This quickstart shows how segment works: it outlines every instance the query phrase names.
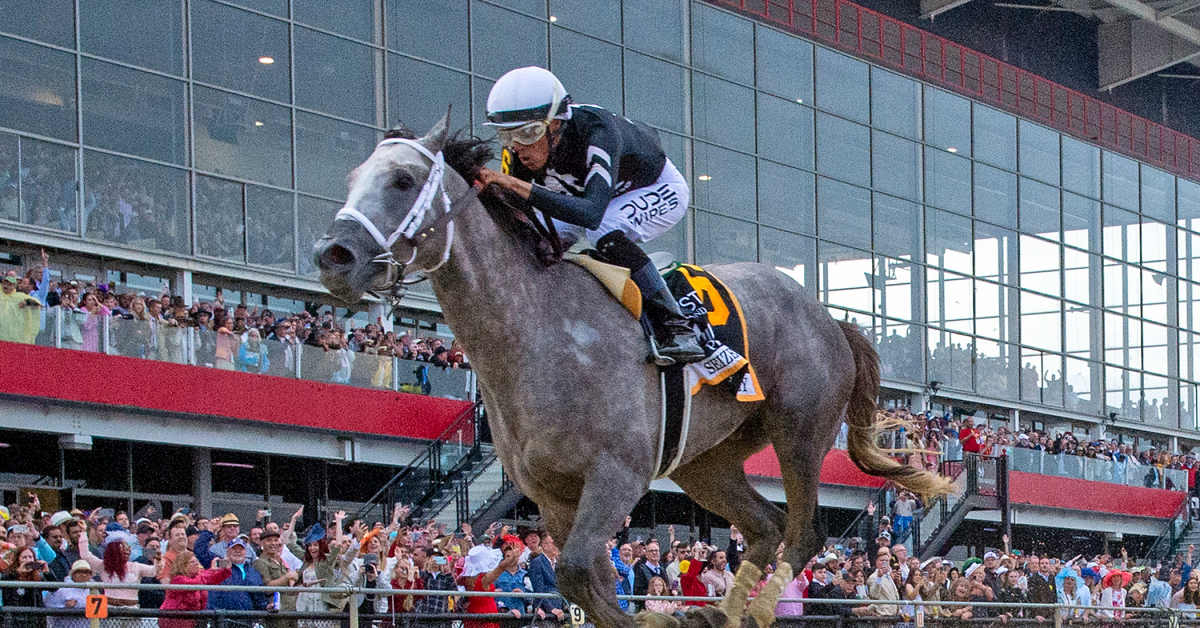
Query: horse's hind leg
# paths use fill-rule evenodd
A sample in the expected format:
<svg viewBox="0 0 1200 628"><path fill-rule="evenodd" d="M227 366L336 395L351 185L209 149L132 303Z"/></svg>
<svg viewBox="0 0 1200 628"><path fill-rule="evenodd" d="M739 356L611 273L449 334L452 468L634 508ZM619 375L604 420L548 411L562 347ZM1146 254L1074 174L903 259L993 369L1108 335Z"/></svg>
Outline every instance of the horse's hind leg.
<svg viewBox="0 0 1200 628"><path fill-rule="evenodd" d="M766 499L751 486L744 471L743 462L760 447L745 441L728 440L681 467L669 476L698 504L735 524L744 535L747 543L747 553L741 558L761 568L773 561L787 522L786 513Z"/></svg>
<svg viewBox="0 0 1200 628"><path fill-rule="evenodd" d="M609 554L604 551L605 545L647 489L647 480L638 477L625 465L602 458L584 484L569 532L556 571L560 589L565 596L584 610L589 620L601 628L632 626L632 618L621 610L615 597L616 573Z"/></svg>

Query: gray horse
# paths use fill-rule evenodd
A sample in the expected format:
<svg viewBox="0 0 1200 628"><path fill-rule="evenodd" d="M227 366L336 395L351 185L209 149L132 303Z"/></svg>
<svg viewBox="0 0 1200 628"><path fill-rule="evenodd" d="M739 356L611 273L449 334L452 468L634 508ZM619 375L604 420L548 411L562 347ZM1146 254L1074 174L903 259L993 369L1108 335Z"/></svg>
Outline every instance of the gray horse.
<svg viewBox="0 0 1200 628"><path fill-rule="evenodd" d="M355 303L366 291L385 290L409 272L426 273L449 324L469 355L483 393L498 454L514 483L539 506L549 533L563 545L557 571L560 589L599 626L628 626L632 621L615 603L613 570L604 545L645 493L653 477L659 438L661 394L657 369L646 362L647 342L638 323L583 269L571 263L543 267L505 203L485 188L478 197L468 180L493 154L483 141L448 137L446 117L419 141L388 136L350 176L347 203L313 250L323 283L336 298ZM710 267L740 299L750 335L750 352L766 400L738 403L726 388L706 387L696 395L682 462L670 476L694 501L736 524L749 544L745 559L759 567L772 561L781 541L784 561L801 566L821 545L812 528L820 468L843 419L849 424L849 455L864 472L888 478L925 495L945 493L949 485L941 478L898 463L877 447L875 419L879 373L877 356L870 342L851 324L837 322L797 282L767 264L743 263ZM769 444L779 457L788 507L786 513L753 490L743 469L744 460Z"/></svg>

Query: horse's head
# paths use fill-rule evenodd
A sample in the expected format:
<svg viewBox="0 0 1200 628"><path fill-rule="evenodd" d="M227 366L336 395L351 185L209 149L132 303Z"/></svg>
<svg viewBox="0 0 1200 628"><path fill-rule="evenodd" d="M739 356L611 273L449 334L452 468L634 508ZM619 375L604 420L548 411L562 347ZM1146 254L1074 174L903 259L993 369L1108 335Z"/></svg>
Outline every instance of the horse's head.
<svg viewBox="0 0 1200 628"><path fill-rule="evenodd" d="M335 296L347 302L357 301L365 291L388 290L408 273L434 270L446 260L452 238L452 225L448 220L452 202L470 189L467 183L446 165L442 152L448 136L448 114L422 138L412 139L391 131L367 159L350 173L347 200L324 236L315 243L313 253L322 283Z"/></svg>

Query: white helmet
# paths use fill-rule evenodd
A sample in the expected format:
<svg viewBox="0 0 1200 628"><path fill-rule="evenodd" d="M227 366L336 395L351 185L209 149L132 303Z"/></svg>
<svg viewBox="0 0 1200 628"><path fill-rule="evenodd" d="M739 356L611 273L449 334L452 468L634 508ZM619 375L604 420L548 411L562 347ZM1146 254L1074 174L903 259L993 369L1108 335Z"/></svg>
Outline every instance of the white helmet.
<svg viewBox="0 0 1200 628"><path fill-rule="evenodd" d="M570 98L561 82L548 70L533 65L511 70L499 78L490 91L487 102L487 121L485 125L506 128L516 127L535 121L549 121L566 113Z"/></svg>

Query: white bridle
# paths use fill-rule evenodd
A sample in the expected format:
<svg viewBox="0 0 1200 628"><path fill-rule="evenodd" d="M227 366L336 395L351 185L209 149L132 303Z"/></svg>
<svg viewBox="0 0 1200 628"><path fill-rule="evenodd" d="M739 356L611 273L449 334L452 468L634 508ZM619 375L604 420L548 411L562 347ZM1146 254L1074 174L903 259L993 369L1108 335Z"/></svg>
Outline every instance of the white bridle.
<svg viewBox="0 0 1200 628"><path fill-rule="evenodd" d="M342 207L335 216L335 220L350 220L358 222L384 251L372 259L372 263L382 263L387 265L386 283L389 288L402 278L408 265L414 262L418 253L418 244L437 230L431 227L418 239L419 231L434 203L440 198L445 214L449 215L453 206L444 186L445 164L444 154L440 151L434 154L417 140L391 137L380 142L375 149L394 144L404 144L415 149L432 162L429 174L412 206L393 232L385 237L380 229L364 214L349 204ZM420 269L426 273L435 271L445 264L449 258L454 235L454 220L447 220L445 245L439 262L430 269ZM412 248L410 259L400 263L394 256L392 248L402 237Z"/></svg>

